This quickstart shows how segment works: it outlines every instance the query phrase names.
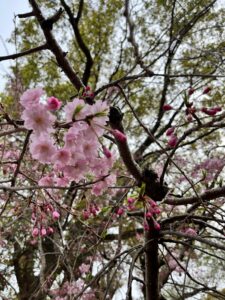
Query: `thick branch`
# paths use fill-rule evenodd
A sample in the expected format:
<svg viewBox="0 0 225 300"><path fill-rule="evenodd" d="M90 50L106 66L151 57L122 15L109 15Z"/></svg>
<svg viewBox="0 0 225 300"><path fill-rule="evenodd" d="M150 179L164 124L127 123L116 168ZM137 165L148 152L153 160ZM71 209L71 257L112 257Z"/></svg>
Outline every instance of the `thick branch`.
<svg viewBox="0 0 225 300"><path fill-rule="evenodd" d="M79 6L77 17L75 18L70 8L66 3L64 0L61 0L61 3L65 10L68 15L69 19L70 22L74 32L75 37L80 48L84 54L86 58L86 63L85 68L82 79L84 85L87 85L88 80L90 76L91 69L93 64L93 60L90 51L84 41L80 33L80 31L78 25L80 19L82 15L83 5L83 0L80 1Z"/></svg>
<svg viewBox="0 0 225 300"><path fill-rule="evenodd" d="M58 64L70 80L71 82L78 91L83 87L83 84L78 76L71 66L65 55L55 38L51 31L51 26L48 26L48 20L51 20L50 24L52 21L52 19L46 19L44 18L40 9L36 1L34 0L29 0L36 18L41 27L46 39L49 48L55 56L56 59Z"/></svg>
<svg viewBox="0 0 225 300"><path fill-rule="evenodd" d="M206 201L207 201L219 198L220 197L224 197L225 195L225 186L222 186L224 187L212 189L205 192L198 197L196 196L179 199L165 199L164 203L174 205L182 205L193 204L199 202L201 201L199 200Z"/></svg>
<svg viewBox="0 0 225 300"><path fill-rule="evenodd" d="M16 59L20 57L24 56L37 52L44 50L50 49L49 48L47 44L45 44L40 46L39 46L22 52L9 55L5 56L0 56L0 61L8 60L12 59Z"/></svg>

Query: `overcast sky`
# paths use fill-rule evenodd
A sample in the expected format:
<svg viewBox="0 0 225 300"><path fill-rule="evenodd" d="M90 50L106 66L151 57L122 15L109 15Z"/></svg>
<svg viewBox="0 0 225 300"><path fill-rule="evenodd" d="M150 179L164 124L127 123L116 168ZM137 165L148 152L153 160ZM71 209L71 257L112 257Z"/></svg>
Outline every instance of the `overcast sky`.
<svg viewBox="0 0 225 300"><path fill-rule="evenodd" d="M14 47L8 43L7 44L7 39L10 37L11 33L14 28L14 15L27 12L31 10L28 4L28 0L3 0L1 1L0 2L0 56L4 56L5 55L14 53L15 51ZM0 62L0 91L2 91L4 84L5 80L4 79L4 75L8 73L8 68L11 62L9 61L4 61Z"/></svg>

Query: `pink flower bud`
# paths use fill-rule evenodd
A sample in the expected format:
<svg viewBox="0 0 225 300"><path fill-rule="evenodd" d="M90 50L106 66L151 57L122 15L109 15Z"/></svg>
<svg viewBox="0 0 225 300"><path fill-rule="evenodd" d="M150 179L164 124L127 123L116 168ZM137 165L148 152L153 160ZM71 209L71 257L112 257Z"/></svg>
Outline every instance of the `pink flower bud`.
<svg viewBox="0 0 225 300"><path fill-rule="evenodd" d="M47 230L47 234L49 234L49 235L54 233L54 229L52 227L48 227Z"/></svg>
<svg viewBox="0 0 225 300"><path fill-rule="evenodd" d="M61 106L61 101L58 101L60 100L54 97L49 97L47 100L47 107L50 111L54 111L58 110Z"/></svg>
<svg viewBox="0 0 225 300"><path fill-rule="evenodd" d="M208 94L212 89L212 88L208 86L209 87L205 87L203 91L203 94Z"/></svg>
<svg viewBox="0 0 225 300"><path fill-rule="evenodd" d="M42 228L41 231L41 236L43 237L47 235L47 232L45 228Z"/></svg>
<svg viewBox="0 0 225 300"><path fill-rule="evenodd" d="M201 110L202 112L210 116L213 116L217 114L218 110L214 108L206 109L208 108L203 107Z"/></svg>
<svg viewBox="0 0 225 300"><path fill-rule="evenodd" d="M155 207L154 210L154 214L160 214L161 212L161 210L157 207Z"/></svg>
<svg viewBox="0 0 225 300"><path fill-rule="evenodd" d="M154 226L155 230L159 231L161 228L160 224L158 222L154 222Z"/></svg>
<svg viewBox="0 0 225 300"><path fill-rule="evenodd" d="M117 209L116 213L119 217L120 216L124 214L124 209L120 207L120 208Z"/></svg>
<svg viewBox="0 0 225 300"><path fill-rule="evenodd" d="M39 230L36 226L34 229L33 227L32 235L33 237L37 237L39 234Z"/></svg>
<svg viewBox="0 0 225 300"><path fill-rule="evenodd" d="M126 142L126 138L127 139L125 135L120 131L116 129L115 130L111 130L111 132L118 141L122 142Z"/></svg>
<svg viewBox="0 0 225 300"><path fill-rule="evenodd" d="M127 199L127 200L129 204L131 204L135 202L135 199L130 197Z"/></svg>
<svg viewBox="0 0 225 300"><path fill-rule="evenodd" d="M211 108L215 111L219 112L222 111L222 108L218 106L216 107Z"/></svg>
<svg viewBox="0 0 225 300"><path fill-rule="evenodd" d="M148 211L145 216L147 217L145 218L152 218L152 213L149 211Z"/></svg>
<svg viewBox="0 0 225 300"><path fill-rule="evenodd" d="M130 205L129 203L127 207L129 211L131 211L135 210L135 206L131 204Z"/></svg>
<svg viewBox="0 0 225 300"><path fill-rule="evenodd" d="M60 216L59 212L57 211L53 211L52 215L53 219L58 220Z"/></svg>
<svg viewBox="0 0 225 300"><path fill-rule="evenodd" d="M109 149L107 149L104 145L103 147L103 151L104 155L108 158L111 158L112 156L112 154Z"/></svg>
<svg viewBox="0 0 225 300"><path fill-rule="evenodd" d="M174 127L170 127L166 132L166 136L169 136L174 132L175 128Z"/></svg>
<svg viewBox="0 0 225 300"><path fill-rule="evenodd" d="M85 89L85 91L90 91L91 90L90 86L86 86Z"/></svg>
<svg viewBox="0 0 225 300"><path fill-rule="evenodd" d="M84 220L85 220L89 219L90 216L90 212L85 209L84 211L83 209L82 215Z"/></svg>
<svg viewBox="0 0 225 300"><path fill-rule="evenodd" d="M155 208L157 205L155 201L151 199L148 200L148 201L152 208Z"/></svg>
<svg viewBox="0 0 225 300"><path fill-rule="evenodd" d="M168 140L168 145L173 148L176 147L177 143L178 143L178 139L176 135L171 135L169 141Z"/></svg>
<svg viewBox="0 0 225 300"><path fill-rule="evenodd" d="M168 104L164 104L166 105L163 105L163 109L164 111L168 111L174 108L170 105Z"/></svg>

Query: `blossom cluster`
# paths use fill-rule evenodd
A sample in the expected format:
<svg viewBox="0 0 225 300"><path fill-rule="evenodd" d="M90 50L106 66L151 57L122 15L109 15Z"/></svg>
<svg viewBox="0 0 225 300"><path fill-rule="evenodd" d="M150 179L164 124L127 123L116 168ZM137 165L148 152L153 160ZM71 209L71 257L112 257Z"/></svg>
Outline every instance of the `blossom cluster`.
<svg viewBox="0 0 225 300"><path fill-rule="evenodd" d="M208 108L206 107L196 108L193 101L190 101L185 98L185 104L186 106L185 113L187 121L190 122L194 119L193 118L199 121L199 119L196 113L200 112L205 114L209 116L215 116L217 113L222 111L222 107L218 106ZM178 143L178 138L174 127L170 127L166 132L166 136L169 137L168 142L168 146L172 148L176 147ZM163 111L166 112L172 110L177 110L174 107L169 104L164 104L162 108ZM212 88L208 86L203 89L202 94L200 94L200 96L209 94L211 92ZM187 97L191 97L195 92L195 90L192 86L187 93Z"/></svg>
<svg viewBox="0 0 225 300"><path fill-rule="evenodd" d="M48 164L52 166L53 171L50 175L46 175L40 179L39 184L50 185L67 185L70 181L79 182L87 178L87 175L97 183L92 185L92 193L96 195L102 194L107 187L115 182L116 178L110 171L113 165L114 160L114 156L103 144L101 139L106 129L106 125L108 121L108 107L107 103L99 100L92 105L86 104L83 99L76 98L72 101L66 104L61 115L65 117L69 130L65 130L63 139L64 141L62 145L57 143L53 138L55 131L56 116L53 113L61 107L61 103L56 97L49 97L45 103L40 100L44 93L41 88L37 88L26 91L22 96L20 102L24 109L22 116L25 128L32 130L30 148L30 152L33 158L44 164ZM118 139L125 141L125 136L116 130L109 131Z"/></svg>
<svg viewBox="0 0 225 300"><path fill-rule="evenodd" d="M54 231L53 227L48 224L57 221L60 217L60 213L56 210L52 204L45 202L47 203L40 203L33 206L32 213L32 221L34 222L34 226L32 232L32 236L35 238L39 236L44 237L53 233Z"/></svg>
<svg viewBox="0 0 225 300"><path fill-rule="evenodd" d="M141 198L145 205L145 210L143 227L145 231L151 230L148 220L149 222L150 218L153 222L153 225L155 230L160 230L160 224L156 221L155 217L161 213L161 211L157 203L146 195L142 197ZM140 199L137 197L128 197L127 200L127 205L125 206L118 207L116 211L117 216L120 216L124 214L125 212L125 210L130 211L132 211L138 208L138 203Z"/></svg>

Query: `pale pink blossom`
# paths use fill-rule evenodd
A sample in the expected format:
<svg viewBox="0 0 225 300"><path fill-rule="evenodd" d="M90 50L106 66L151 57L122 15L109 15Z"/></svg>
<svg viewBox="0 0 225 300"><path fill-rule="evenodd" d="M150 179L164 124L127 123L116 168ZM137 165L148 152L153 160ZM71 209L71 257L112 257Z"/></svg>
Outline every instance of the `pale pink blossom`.
<svg viewBox="0 0 225 300"><path fill-rule="evenodd" d="M81 274L85 274L89 272L90 268L90 265L89 265L82 263L79 267L79 269L81 273Z"/></svg>
<svg viewBox="0 0 225 300"><path fill-rule="evenodd" d="M70 152L66 149L58 149L53 158L53 162L54 161L56 165L63 166L65 166L69 161L71 156Z"/></svg>
<svg viewBox="0 0 225 300"><path fill-rule="evenodd" d="M35 89L30 89L24 92L21 97L20 100L21 105L25 108L30 109L32 108L30 107L36 106L39 102L40 98L44 93L43 89L41 88L33 88Z"/></svg>
<svg viewBox="0 0 225 300"><path fill-rule="evenodd" d="M54 179L55 182L57 186L64 187L68 185L69 181L69 179L65 177L58 177Z"/></svg>
<svg viewBox="0 0 225 300"><path fill-rule="evenodd" d="M32 141L30 145L30 152L33 158L38 160L39 162L43 163L47 163L51 162L56 152L56 148L53 143L52 139L47 135L43 135L39 136L33 136Z"/></svg>
<svg viewBox="0 0 225 300"><path fill-rule="evenodd" d="M100 100L95 103L95 104L90 106L90 112L91 118L88 119L91 127L94 128L95 132L99 135L103 135L103 134L105 130L103 127L106 125L109 118L108 115L109 111L109 107L107 103Z"/></svg>
<svg viewBox="0 0 225 300"><path fill-rule="evenodd" d="M85 102L81 99L75 98L72 102L68 102L65 106L64 109L66 117L66 121L69 122L70 122L76 119L76 120L80 120L85 118L87 114L85 113L86 111L85 106L86 108Z"/></svg>
<svg viewBox="0 0 225 300"><path fill-rule="evenodd" d="M26 109L24 110L21 117L24 121L24 126L25 128L30 130L34 130L35 133L38 134L49 132L49 133L54 131L53 126L56 119L56 117L54 116L45 109L44 105L40 104L35 107L36 108Z"/></svg>
<svg viewBox="0 0 225 300"><path fill-rule="evenodd" d="M38 181L38 185L43 186L54 186L54 181L53 177L49 176L45 176L43 177Z"/></svg>

